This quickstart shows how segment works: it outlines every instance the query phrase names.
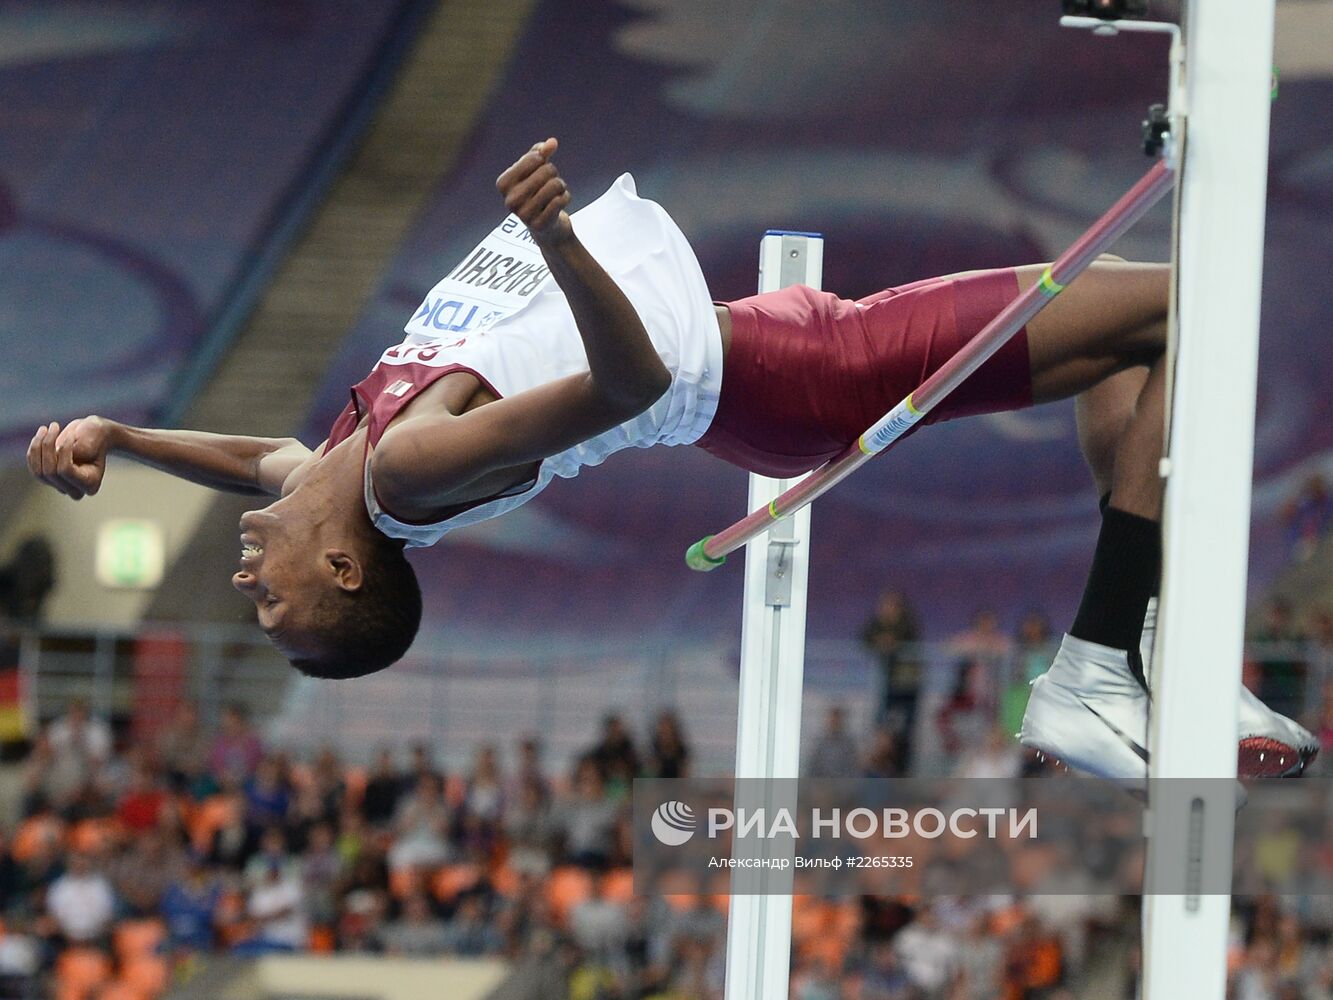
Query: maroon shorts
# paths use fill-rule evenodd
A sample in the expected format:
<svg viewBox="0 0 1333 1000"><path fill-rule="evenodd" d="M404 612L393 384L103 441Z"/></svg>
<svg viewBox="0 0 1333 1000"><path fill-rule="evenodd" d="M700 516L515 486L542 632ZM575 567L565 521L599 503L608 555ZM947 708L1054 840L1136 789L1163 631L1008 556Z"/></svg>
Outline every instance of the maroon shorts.
<svg viewBox="0 0 1333 1000"><path fill-rule="evenodd" d="M718 412L698 446L733 464L771 476L790 476L813 469L838 453L951 357L1019 293L1014 270L998 269L952 278L935 278L885 290L855 302L800 285L727 303L732 318L732 339L725 363ZM1022 408L1033 403L1026 329L1017 333L971 377L924 418L923 423Z"/></svg>

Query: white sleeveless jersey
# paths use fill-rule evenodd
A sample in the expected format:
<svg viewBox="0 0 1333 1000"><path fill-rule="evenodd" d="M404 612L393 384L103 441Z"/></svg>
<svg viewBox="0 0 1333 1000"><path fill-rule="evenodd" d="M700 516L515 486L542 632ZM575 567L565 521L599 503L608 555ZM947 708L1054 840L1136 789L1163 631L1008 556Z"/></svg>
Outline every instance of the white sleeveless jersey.
<svg viewBox="0 0 1333 1000"><path fill-rule="evenodd" d="M696 257L683 234L660 205L637 196L633 178L625 173L599 199L571 216L578 238L611 276L635 308L671 377L670 388L651 408L628 422L542 461L535 482L511 495L495 498L438 523L421 525L398 521L379 507L366 463L365 500L372 521L379 530L412 546L431 546L448 531L500 515L535 497L556 477L570 478L624 448L692 444L705 433L716 411L722 378L722 342L714 307ZM590 367L570 307L521 222L511 215L431 291L406 327L407 339L384 353L376 369L399 366L467 369L501 396L509 396ZM384 378L385 393L413 394L421 389Z"/></svg>

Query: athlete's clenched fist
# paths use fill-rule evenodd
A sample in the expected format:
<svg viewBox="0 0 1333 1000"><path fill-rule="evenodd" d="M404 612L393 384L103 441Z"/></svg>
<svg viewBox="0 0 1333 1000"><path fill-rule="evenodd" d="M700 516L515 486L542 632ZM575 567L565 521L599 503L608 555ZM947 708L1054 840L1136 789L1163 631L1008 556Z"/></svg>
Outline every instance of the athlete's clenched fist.
<svg viewBox="0 0 1333 1000"><path fill-rule="evenodd" d="M551 160L559 144L553 137L535 145L497 178L496 187L504 197L506 207L525 224L538 244L545 247L557 245L573 236L573 228L566 210L572 196Z"/></svg>
<svg viewBox="0 0 1333 1000"><path fill-rule="evenodd" d="M112 424L96 415L73 420L63 430L57 421L37 428L27 451L28 466L35 477L60 492L76 500L98 493L103 480Z"/></svg>

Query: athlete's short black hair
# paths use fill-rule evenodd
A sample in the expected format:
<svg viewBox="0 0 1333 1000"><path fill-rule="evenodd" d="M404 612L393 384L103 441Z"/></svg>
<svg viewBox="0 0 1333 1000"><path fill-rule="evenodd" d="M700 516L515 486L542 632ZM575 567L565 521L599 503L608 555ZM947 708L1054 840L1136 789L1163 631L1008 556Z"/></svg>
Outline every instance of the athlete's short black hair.
<svg viewBox="0 0 1333 1000"><path fill-rule="evenodd" d="M329 652L319 657L305 657L291 660L292 665L306 675L324 679L344 679L364 676L389 667L405 654L416 637L422 616L422 596L416 574L404 554L402 543L376 531L374 541L362 565L363 585L355 592L336 591L325 596L315 610L315 624Z"/></svg>

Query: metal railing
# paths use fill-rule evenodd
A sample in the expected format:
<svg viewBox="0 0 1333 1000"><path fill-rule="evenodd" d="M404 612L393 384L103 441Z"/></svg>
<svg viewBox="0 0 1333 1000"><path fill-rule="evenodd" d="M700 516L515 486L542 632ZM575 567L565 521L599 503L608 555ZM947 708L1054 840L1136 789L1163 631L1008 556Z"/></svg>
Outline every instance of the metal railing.
<svg viewBox="0 0 1333 1000"><path fill-rule="evenodd" d="M7 644L18 663L20 700L29 731L65 711L74 698L84 699L96 716L154 727L181 700L194 701L204 727L215 727L224 705L244 705L271 744L304 754L328 745L350 761L366 761L378 746L426 741L446 766L465 767L480 743L507 744L527 734L541 737L552 766L561 767L595 740L603 716L617 711L644 742L659 712L672 709L684 723L698 773L725 773L733 763L738 652L734 645L606 641L455 642L447 650L418 646L406 661L376 676L330 683L299 676L252 628L169 623L130 629L47 627L12 631ZM1005 692L1024 684L1048 657L1030 649L980 654L949 641L903 645L900 656L921 666L915 731L910 738L917 770L936 773L951 766L950 754L940 744L938 717L958 692L963 670L971 663L976 711L998 723ZM882 719L886 684L879 660L857 642L812 641L808 644L802 738L808 748L824 729L829 708L839 704L846 713L849 732L863 740ZM1333 670L1333 651L1303 642L1251 644L1247 655L1260 669L1281 670L1283 685L1260 685L1261 697L1286 687L1278 708L1314 724L1322 712L1325 686Z"/></svg>
<svg viewBox="0 0 1333 1000"><path fill-rule="evenodd" d="M173 623L126 629L67 626L17 630L20 703L29 725L36 725L64 711L72 700L83 699L94 714L104 718L127 718L144 709L136 677L148 644L165 642L180 646L178 697L198 704L204 726L215 727L224 704L238 703L260 713L278 700L287 686L290 667L252 628L211 625L178 625Z"/></svg>

